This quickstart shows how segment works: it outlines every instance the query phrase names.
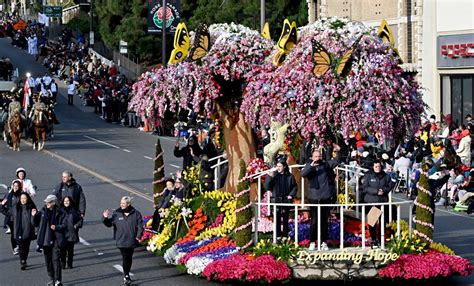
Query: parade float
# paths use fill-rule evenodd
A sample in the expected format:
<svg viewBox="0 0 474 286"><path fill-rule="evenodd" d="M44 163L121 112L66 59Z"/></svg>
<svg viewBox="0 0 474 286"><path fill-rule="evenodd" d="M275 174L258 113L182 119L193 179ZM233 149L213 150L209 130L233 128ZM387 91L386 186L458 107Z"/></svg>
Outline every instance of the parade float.
<svg viewBox="0 0 474 286"><path fill-rule="evenodd" d="M366 248L367 226L365 220L346 218L344 214L331 216L328 232L336 247L326 251L309 251L309 222L307 212L297 212L290 220L290 238L274 243L271 235L274 230L271 211L255 191L261 189L261 180L255 181L252 176L270 168L266 163L256 158L252 127L274 127L275 133L284 130L278 140L271 140L273 145L265 150L266 155L284 150L293 158L302 139L322 145L328 142L347 141L355 131L367 136L375 136L379 142L396 140L417 130L425 107L420 90L413 76L404 72L400 66L400 58L391 41L391 35L386 23L378 31L345 19L332 18L321 20L298 29L295 24L285 20L282 35L276 44L256 31L234 24L201 25L193 36L182 23L177 29L169 65L143 74L134 87L130 106L139 116L152 120L163 117L167 111L176 113L181 109L189 109L218 121L228 159L229 171L225 186L219 190L204 192L195 167L184 172L192 194L182 200L173 198L171 207L161 211L161 223L157 233L146 231L143 238L148 249L189 274L198 275L210 280L230 282L282 282L293 278L316 279L385 278L406 280L468 275L473 267L469 261L455 255L448 247L432 242L433 229L426 178L419 181L420 198L416 200L417 215L413 220L417 226L412 235L411 223L393 222L386 228L387 245L381 249ZM157 140L154 176L154 197L159 201L164 185L163 150Z"/></svg>

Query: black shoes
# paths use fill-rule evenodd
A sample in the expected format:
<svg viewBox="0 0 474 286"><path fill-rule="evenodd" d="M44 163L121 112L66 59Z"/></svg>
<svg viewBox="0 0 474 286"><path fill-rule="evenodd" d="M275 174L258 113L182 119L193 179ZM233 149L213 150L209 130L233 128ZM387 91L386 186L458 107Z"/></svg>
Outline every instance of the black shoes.
<svg viewBox="0 0 474 286"><path fill-rule="evenodd" d="M373 249L374 248L380 248L380 244L379 240L373 240L371 244L371 248Z"/></svg>
<svg viewBox="0 0 474 286"><path fill-rule="evenodd" d="M26 270L27 264L25 260L22 260L21 263L21 270Z"/></svg>
<svg viewBox="0 0 474 286"><path fill-rule="evenodd" d="M125 275L124 278L124 285L131 285L132 281L129 275Z"/></svg>

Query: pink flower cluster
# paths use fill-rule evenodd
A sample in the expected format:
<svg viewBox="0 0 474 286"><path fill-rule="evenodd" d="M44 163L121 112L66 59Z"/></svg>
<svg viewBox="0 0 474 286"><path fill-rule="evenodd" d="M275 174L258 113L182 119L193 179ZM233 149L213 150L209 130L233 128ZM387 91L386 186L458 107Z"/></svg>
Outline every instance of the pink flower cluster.
<svg viewBox="0 0 474 286"><path fill-rule="evenodd" d="M458 256L441 253L436 251L431 250L424 254L405 254L395 261L391 263L386 267L378 271L378 273L381 277L411 279L425 279L439 277L446 277L454 275L460 275L465 276L470 274L474 268L470 261Z"/></svg>
<svg viewBox="0 0 474 286"><path fill-rule="evenodd" d="M183 62L144 73L133 86L132 90L133 96L129 104L129 108L137 112L139 116L152 119L163 118L165 111L177 112L179 108L187 109L190 105L194 111L209 111L213 109L213 101L222 95L220 86L226 82L243 79L244 75L254 67L262 64L271 51L273 44L261 36L259 32L240 25L230 24L216 24L210 26L212 45L211 49L201 62Z"/></svg>
<svg viewBox="0 0 474 286"><path fill-rule="evenodd" d="M182 62L175 65L171 65L154 70L143 74L139 80L132 86L132 90L133 96L129 104L129 108L135 110L139 116L154 119L164 117L165 111L177 112L179 107L186 109L191 105L194 111L199 111L203 104L220 96L220 87L213 79L208 69L189 62Z"/></svg>
<svg viewBox="0 0 474 286"><path fill-rule="evenodd" d="M148 227L147 229L145 229L140 240L144 242L145 242L151 239L151 238L156 234L150 231L148 231Z"/></svg>
<svg viewBox="0 0 474 286"><path fill-rule="evenodd" d="M224 215L225 214L218 214L214 223L213 223L208 227L209 229L218 227L223 223Z"/></svg>
<svg viewBox="0 0 474 286"><path fill-rule="evenodd" d="M274 43L263 38L258 31L252 30L240 25L236 25L236 30L222 33L212 45L211 49L207 57L203 58L204 64L208 66L213 74L220 76L226 81L233 81L243 79L245 74L257 64L263 63L270 54Z"/></svg>
<svg viewBox="0 0 474 286"><path fill-rule="evenodd" d="M248 254L238 254L210 263L204 270L202 274L209 280L213 280L225 282L237 281L271 283L284 281L290 279L292 274L291 271L285 262L275 260L274 256L266 255L255 257L251 256Z"/></svg>
<svg viewBox="0 0 474 286"><path fill-rule="evenodd" d="M420 124L420 115L424 113L425 106L417 83L413 77L405 74L398 64L398 59L393 56L393 49L388 45L381 42L375 32L355 24L342 21L337 29L317 23L304 27L299 34L299 41L282 66L275 69L270 65L255 67L247 76L246 96L241 106L241 111L252 125L258 124L268 127L271 119L290 123L290 131L299 132L308 139L312 134L322 141L341 132L344 139L348 139L352 132L360 131L366 134L378 134L382 140L389 139L405 133L412 133ZM346 71L341 75L336 75L332 68L319 78L313 74L312 40L318 41L334 56L332 60L338 60L348 49L353 48L353 52Z"/></svg>
<svg viewBox="0 0 474 286"><path fill-rule="evenodd" d="M257 158L253 158L255 159L251 159L247 166L245 177L248 177L261 172L268 170L269 168L268 164L265 163L263 159ZM254 181L252 180L254 179L249 179L250 182Z"/></svg>

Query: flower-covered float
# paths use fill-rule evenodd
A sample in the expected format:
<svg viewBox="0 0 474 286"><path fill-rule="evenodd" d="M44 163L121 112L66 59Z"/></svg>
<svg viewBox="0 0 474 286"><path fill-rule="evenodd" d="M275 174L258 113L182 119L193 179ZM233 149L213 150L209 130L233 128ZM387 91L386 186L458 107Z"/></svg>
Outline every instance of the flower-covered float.
<svg viewBox="0 0 474 286"><path fill-rule="evenodd" d="M162 219L158 233L146 236L148 250L163 256L167 263L174 264L188 273L219 281L286 281L295 276L316 279L346 279L363 272L358 270L375 261L363 277L377 277L395 279L422 279L469 274L473 268L470 262L456 255L448 247L431 242L431 224L427 218L417 218L417 233L410 237L406 228L401 230L401 237L393 235L396 231L393 225L386 251L360 252L361 236L368 228L356 220L344 220L344 225L335 217L331 218L330 229L332 239L339 241L342 227L344 244L357 247L353 252L334 249L328 254L308 253L304 248L308 243L307 215L292 217L292 225L298 222L299 245L293 242L296 230L292 226L290 237L275 245L266 238L252 242L252 232L259 232L261 237L272 231L273 225L269 210L252 211L250 182L246 179L246 163L251 171L266 169L260 162L250 160L256 155L251 127L269 127L272 122L283 122L289 125L286 149L296 149L291 139L297 137L323 144L329 140L346 140L356 131L368 135L374 135L381 141L396 139L412 133L418 128L425 107L417 84L413 76L403 72L393 47L380 39L376 32L361 24L342 19L333 18L320 20L297 30L290 27L287 35L283 34L276 49L273 42L262 37L259 32L234 24L216 24L209 27L200 27L194 37L193 48L184 48L184 56L174 64L143 74L133 88L134 96L129 106L140 116L153 119L163 117L165 112L191 108L204 115L218 114L229 163L229 173L224 189L201 193L198 180L193 179L191 189L197 192L184 200L173 199L172 206L161 213ZM164 176L163 155L160 144L157 144L154 179L155 196L158 200ZM312 271L310 264L318 264L318 270L334 267L335 277L315 271L312 275L295 275L297 267L305 267ZM429 212L425 199L421 198L417 206ZM188 33L181 31L185 42L192 43ZM203 53L196 59L193 55L199 47ZM430 267L429 260L438 262L437 267ZM262 216L255 219L257 212ZM287 45L291 38L293 44Z"/></svg>

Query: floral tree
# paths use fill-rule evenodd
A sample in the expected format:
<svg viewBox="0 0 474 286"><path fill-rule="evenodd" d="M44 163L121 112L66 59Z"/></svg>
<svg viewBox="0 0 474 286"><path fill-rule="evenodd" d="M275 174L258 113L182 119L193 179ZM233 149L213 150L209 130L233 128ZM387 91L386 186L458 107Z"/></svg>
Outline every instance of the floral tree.
<svg viewBox="0 0 474 286"><path fill-rule="evenodd" d="M255 67L246 76L249 83L246 88L247 97L243 101L241 109L247 121L254 125L269 126L272 120L289 123L291 133L300 134L308 140L314 136L321 144L329 140L347 139L355 131L361 131L364 135L376 134L380 141L399 137L416 130L420 123L420 115L424 113L425 105L419 92L419 87L414 78L404 73L393 53L392 46L382 42L375 32L362 24L342 19L332 18L325 20L321 20L302 28L298 33L299 41L282 66L276 68L269 62L265 65ZM316 76L313 72L315 65L313 48L314 42L319 43L330 58L326 63L330 66L322 76ZM344 71L339 74L334 71L349 48L353 51L344 67Z"/></svg>
<svg viewBox="0 0 474 286"><path fill-rule="evenodd" d="M225 188L229 191L236 193L239 174L239 160L247 162L256 155L251 127L269 127L271 120L290 123L290 133L301 134L305 139L316 138L321 144L329 140L347 140L354 131L375 135L381 141L397 138L413 132L420 124L419 116L424 113L424 104L417 84L413 77L406 75L398 64L390 45L381 41L374 31L361 24L342 19L332 18L313 23L300 29L298 42L281 67L272 66L272 59L277 50L272 42L263 38L258 32L240 25L230 24L216 24L209 27L212 46L207 55L197 62L183 62L146 73L133 87L134 96L130 105L139 115L154 118L164 116L165 111L177 112L179 108L189 108L202 113L217 111L220 116L229 160L229 172ZM314 41L322 46L328 55L327 72L317 77L314 72ZM343 57L350 48L352 53L345 64L344 72L335 72Z"/></svg>
<svg viewBox="0 0 474 286"><path fill-rule="evenodd" d="M226 190L236 193L239 174L239 163L241 159L247 162L255 155L255 148L250 125L244 120L243 115L239 110L244 96L245 75L255 67L263 64L266 58L270 55L273 43L263 38L260 33L240 25L230 24L216 24L209 27L212 47L206 56L197 62L182 62L145 73L133 87L134 96L130 103L130 107L137 111L138 115L147 117L152 119L164 116L165 111L177 112L181 108L190 108L197 112L209 114L217 110L222 123L223 131L229 162L229 173L227 177Z"/></svg>

